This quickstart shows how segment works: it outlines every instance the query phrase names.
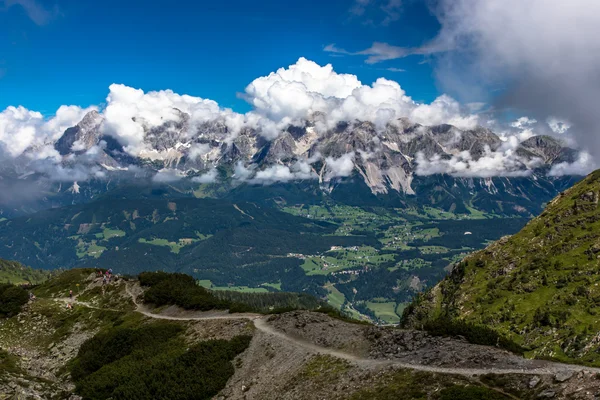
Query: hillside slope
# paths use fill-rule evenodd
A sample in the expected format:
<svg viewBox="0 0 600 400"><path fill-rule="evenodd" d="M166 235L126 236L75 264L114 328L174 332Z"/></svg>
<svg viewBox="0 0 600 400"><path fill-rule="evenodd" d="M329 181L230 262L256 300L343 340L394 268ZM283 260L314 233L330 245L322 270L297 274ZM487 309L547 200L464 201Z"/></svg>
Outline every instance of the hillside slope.
<svg viewBox="0 0 600 400"><path fill-rule="evenodd" d="M10 283L15 285L20 284L38 284L43 282L50 278L52 274L50 271L44 270L38 270L27 267L18 262L0 259L0 283Z"/></svg>
<svg viewBox="0 0 600 400"><path fill-rule="evenodd" d="M419 326L428 321L441 317L459 318L474 323L487 325L530 349L533 356L554 358L567 361L600 365L600 320L597 315L600 311L600 210L599 206L600 188L600 171L596 171L549 203L545 211L513 236L503 238L484 249L469 256L455 266L451 274L439 284L418 298L405 312L404 321L405 326Z"/></svg>
<svg viewBox="0 0 600 400"><path fill-rule="evenodd" d="M37 299L28 303L17 316L0 320L0 394L13 398L76 399L207 399L211 398L244 399L312 399L317 398L359 400L410 399L452 400L461 399L523 399L548 398L593 399L600 388L600 382L595 375L600 369L529 360L493 347L473 345L465 341L431 336L424 332L391 329L347 322L320 312L296 311L273 315L246 313L229 314L224 311L201 312L172 306L156 308L142 302L150 289L139 285L149 280L116 279L107 284L92 270L70 270L34 289ZM68 297L70 288L76 288L74 300Z"/></svg>

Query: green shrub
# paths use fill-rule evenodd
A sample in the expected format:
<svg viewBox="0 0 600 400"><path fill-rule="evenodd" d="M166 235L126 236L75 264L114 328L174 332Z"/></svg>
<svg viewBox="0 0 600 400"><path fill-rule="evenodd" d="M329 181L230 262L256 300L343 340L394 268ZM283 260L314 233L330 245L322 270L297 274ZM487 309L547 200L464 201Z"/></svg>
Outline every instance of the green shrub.
<svg viewBox="0 0 600 400"><path fill-rule="evenodd" d="M261 293L245 293L233 291L214 291L213 294L220 299L235 304L239 307L246 306L248 311L267 313L278 313L300 309L309 310L315 310L327 305L325 303L306 293L291 293L283 292Z"/></svg>
<svg viewBox="0 0 600 400"><path fill-rule="evenodd" d="M248 347L251 338L247 336L236 337L229 341L221 340L213 340L202 342L188 348L181 336L183 329L180 325L164 322L144 326L136 329L114 328L110 331L98 334L84 343L71 367L71 374L76 384L76 392L85 399L166 399L173 400L196 399L208 399L216 395L225 385L235 371L231 361Z"/></svg>
<svg viewBox="0 0 600 400"><path fill-rule="evenodd" d="M8 284L0 284L0 317L10 317L19 313L22 306L28 302L29 296L26 290L20 287Z"/></svg>
<svg viewBox="0 0 600 400"><path fill-rule="evenodd" d="M17 364L17 359L5 351L0 348L0 376L7 372L14 373L19 373L20 370Z"/></svg>
<svg viewBox="0 0 600 400"><path fill-rule="evenodd" d="M423 329L433 336L463 336L469 343L492 346L497 346L518 354L523 354L526 349L509 339L502 336L492 329L485 326L470 323L460 320L454 320L447 317L442 317L425 323Z"/></svg>
<svg viewBox="0 0 600 400"><path fill-rule="evenodd" d="M203 310L203 311L215 309L228 309L231 304L218 298L205 288L198 286L192 277L184 274L172 274L161 272L148 272L140 274L140 283L145 286L151 286L144 294L144 301L158 306L169 305L177 305L186 309Z"/></svg>
<svg viewBox="0 0 600 400"><path fill-rule="evenodd" d="M227 309L232 313L256 312L261 313L281 313L300 309L327 312L335 312L327 304L310 295L303 293L244 293L232 291L211 291L200 286L196 282L191 276L177 273L153 272L144 272L139 275L140 284L151 287L144 293L144 301L158 306L167 305L177 305L186 309L202 310L221 309Z"/></svg>
<svg viewBox="0 0 600 400"><path fill-rule="evenodd" d="M77 358L73 365L71 373L74 380L77 381L93 373L101 368L105 365L116 361L134 352L144 351L156 347L177 336L182 330L181 326L169 323L158 323L139 329L116 328L104 333L100 333L83 343L79 350Z"/></svg>

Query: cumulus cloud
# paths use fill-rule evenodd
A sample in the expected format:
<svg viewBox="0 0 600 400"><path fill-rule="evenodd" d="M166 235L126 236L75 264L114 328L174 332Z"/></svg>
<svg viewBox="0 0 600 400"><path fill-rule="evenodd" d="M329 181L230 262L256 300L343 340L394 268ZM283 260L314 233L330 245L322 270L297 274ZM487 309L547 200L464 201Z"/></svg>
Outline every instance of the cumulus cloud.
<svg viewBox="0 0 600 400"><path fill-rule="evenodd" d="M549 173L550 176L554 176L577 175L584 176L596 169L598 167L597 163L591 155L587 152L581 152L578 158L575 162L571 163L564 162L554 165L551 169Z"/></svg>
<svg viewBox="0 0 600 400"><path fill-rule="evenodd" d="M466 115L462 113L460 104L452 98L446 95L442 95L436 99L430 104L421 104L412 110L410 116L413 121L426 125L435 125L445 123L455 126L462 129L474 129L479 123L479 117L474 114L470 114Z"/></svg>
<svg viewBox="0 0 600 400"><path fill-rule="evenodd" d="M174 169L169 168L165 168L158 171L152 178L153 182L158 183L170 183L178 181L184 178L185 174L181 171Z"/></svg>
<svg viewBox="0 0 600 400"><path fill-rule="evenodd" d="M189 150L188 155L190 158L194 160L207 154L211 151L211 148L209 144L203 143L196 143L191 146Z"/></svg>
<svg viewBox="0 0 600 400"><path fill-rule="evenodd" d="M303 161L298 161L290 166L290 167L282 165L274 165L262 170L258 171L253 178L249 180L250 183L267 185L278 182L282 182L282 183L299 180L316 179L317 176L308 163Z"/></svg>
<svg viewBox="0 0 600 400"><path fill-rule="evenodd" d="M570 1L548 0L441 0L434 3L433 11L441 25L439 35L421 46L410 48L391 45L387 43L375 43L368 49L352 52L334 45L326 46L324 50L333 53L366 57L366 62L371 64L413 55L431 55L438 80L446 91L467 99L475 97L484 98L493 90L500 89L501 96L496 99L500 106L524 111L540 120L548 120L551 131L560 134L568 131L577 138L577 142L589 148L595 158L600 155L599 116L597 112L597 99L600 87L600 3L596 0L574 0ZM555 121L565 121L559 125Z"/></svg>
<svg viewBox="0 0 600 400"><path fill-rule="evenodd" d="M151 139L153 129L160 128L169 131L171 136L182 145L205 132L209 123L216 122L223 127L221 139L230 144L243 129L253 129L269 140L276 138L289 124L302 124L305 119L322 112L319 126L321 130L333 128L338 122L356 120L373 121L379 129L401 117L407 117L423 124L451 123L461 127L473 127L478 117L469 114L453 98L443 95L430 104L420 104L413 101L396 81L380 78L370 85L363 85L355 75L337 73L330 64L322 66L301 57L295 64L254 80L246 88L245 97L254 109L246 114L236 113L208 99L178 94L168 90L146 92L120 84L110 85L105 107L101 112L104 119L102 127L103 133L116 139L129 155L151 157L155 159L169 158L173 154L162 154ZM0 139L9 154L16 158L31 147L41 147L55 142L67 128L76 125L91 108L83 109L76 106L61 106L49 120L40 113L21 107L9 107L0 114ZM205 155L211 150L207 144L193 144L187 155L193 159ZM84 149L83 143L76 142L73 149ZM55 153L47 156L58 157Z"/></svg>
<svg viewBox="0 0 600 400"><path fill-rule="evenodd" d="M41 113L29 110L21 106L16 107L10 106L0 113L0 142L4 144L6 150L11 156L16 157L32 146L41 146L53 142L58 139L67 128L76 125L82 119L85 114L95 108L91 107L86 109L76 106L61 106L52 118L46 119Z"/></svg>
<svg viewBox="0 0 600 400"><path fill-rule="evenodd" d="M514 154L520 143L543 129L549 132L564 133L571 130L571 120L555 116L538 121L532 117L522 117L508 125L486 120L490 117L481 111L486 105L479 102L462 105L449 95L442 95L430 103L420 103L413 100L396 81L380 78L370 85L364 84L354 75L336 72L330 64L323 66L301 57L296 63L254 80L246 87L244 97L254 108L243 115L221 107L214 101L164 90L147 92L120 84L111 84L104 108L99 110L103 120L101 133L110 136L120 143L127 155L167 161L176 166L184 153L191 160L216 160L215 144L201 143L196 140L208 133L221 143L230 144L243 132L255 132L267 140L275 139L292 124L302 126L308 118L314 122L311 132L318 135L337 126L338 122L371 121L377 130L371 141L377 142L389 124L397 124L398 119L405 117L414 122L424 125L450 124L462 129L473 129L480 123L496 129L504 143L497 152L489 152L477 160L461 153L448 160L437 158L418 158L420 174L447 172L459 176L487 176L496 175L511 176L521 174L524 163ZM13 158L22 156L37 163L37 171L43 166L60 179L68 175L71 166L79 163L87 169L72 172L81 182L86 177L101 177L111 166L96 170L94 166L102 163L104 142L78 155L61 156L52 146L67 128L76 125L93 107L84 109L76 106L61 106L51 118L22 107L9 107L0 113L0 145L6 155ZM316 178L310 164L322 156L316 151L309 160L300 161L290 166L275 165L259 171L243 163L235 164L234 179L261 184ZM371 153L359 151L325 159L325 179L351 176L357 156L363 160L373 157ZM185 177L175 169L163 169L154 176L154 182L171 182ZM216 169L194 179L200 183L214 182L217 176ZM71 149L83 151L89 144L76 141ZM157 138L155 132L168 132ZM61 168L50 168L48 164L56 164ZM71 165L66 170L61 164Z"/></svg>
<svg viewBox="0 0 600 400"><path fill-rule="evenodd" d="M512 177L527 176L531 174L531 171L522 159L516 156L515 152L511 149L493 152L488 147L484 155L479 158L475 159L469 151L464 151L447 159L443 158L438 154L428 159L421 153L417 153L416 161L417 165L416 172L417 175L426 176L436 174L449 174L456 177L473 177L484 178L498 176Z"/></svg>
<svg viewBox="0 0 600 400"><path fill-rule="evenodd" d="M218 172L216 168L213 168L208 172L192 179L195 182L203 184L216 182L218 176Z"/></svg>
<svg viewBox="0 0 600 400"><path fill-rule="evenodd" d="M105 132L111 135L124 145L126 151L133 155L137 155L144 151L152 150L145 140L147 130L162 125L167 121L184 123L181 112L189 114L192 121L199 123L214 120L221 116L221 110L216 102L186 95L180 95L168 90L144 93L141 89L136 89L119 84L114 84L109 87L109 94L107 98L107 105L104 111L105 120L104 125Z"/></svg>
<svg viewBox="0 0 600 400"><path fill-rule="evenodd" d="M566 120L562 120L558 118L554 117L550 117L547 119L547 123L550 128L554 133L559 134L563 134L567 132L571 127L571 124Z"/></svg>
<svg viewBox="0 0 600 400"><path fill-rule="evenodd" d="M325 114L326 130L341 121L361 120L374 122L380 128L401 117L408 117L426 125L449 123L464 127L473 127L477 122L477 116L471 115L464 111L457 101L445 95L441 96L431 104L420 104L413 101L397 82L380 77L371 85L363 85L355 75L335 73L331 64L322 66L301 57L297 63L255 80L246 89L245 97L255 108L254 112L280 124L276 126L276 131L290 123L309 117L318 112Z"/></svg>
<svg viewBox="0 0 600 400"><path fill-rule="evenodd" d="M351 175L354 169L354 165L355 153L351 152L345 154L338 158L328 157L325 160L326 168L325 181L330 180L337 177L347 177Z"/></svg>
<svg viewBox="0 0 600 400"><path fill-rule="evenodd" d="M286 119L304 118L309 114L318 111L326 111L329 105L328 99L333 100L349 97L354 89L361 87L361 83L355 75L345 74L339 74L334 71L332 65L321 66L304 58L300 58L297 63L286 68L281 68L265 77L261 77L255 80L246 87L246 98L254 107L257 111L264 114L270 118L279 121Z"/></svg>
<svg viewBox="0 0 600 400"><path fill-rule="evenodd" d="M236 180L241 181L245 181L250 179L254 173L253 169L245 166L243 162L242 161L238 161L235 166L234 169L234 173L232 177Z"/></svg>
<svg viewBox="0 0 600 400"><path fill-rule="evenodd" d="M600 156L600 136L598 130L600 118L597 112L597 97L600 90L600 2L593 0L550 1L544 0L490 0L486 1L470 0L442 0L436 12L443 27L434 42L443 43L454 50L440 58L437 65L438 76L445 88L455 90L457 81L466 90L474 91L478 85L503 87L502 104L531 113L537 120L555 119L569 122L570 131L581 145L587 146L595 157ZM566 131L566 125L550 124L555 132Z"/></svg>

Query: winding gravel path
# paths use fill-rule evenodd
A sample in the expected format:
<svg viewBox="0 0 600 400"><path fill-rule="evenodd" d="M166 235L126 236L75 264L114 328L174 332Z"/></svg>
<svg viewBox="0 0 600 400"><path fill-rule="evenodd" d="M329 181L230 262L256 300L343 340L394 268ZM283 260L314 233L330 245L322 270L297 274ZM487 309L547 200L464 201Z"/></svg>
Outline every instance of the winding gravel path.
<svg viewBox="0 0 600 400"><path fill-rule="evenodd" d="M137 303L136 298L127 284L126 291L131 297L136 307L136 311L146 316L154 319L184 321L207 320L222 320L245 319L252 321L257 330L265 334L279 338L313 353L328 355L349 361L362 367L392 366L409 369L436 373L469 376L488 374L514 374L537 375L554 375L561 372L572 371L570 372L588 371L600 374L600 368L589 367L536 360L526 360L531 363L529 368L520 369L500 368L462 368L440 367L390 360L371 359L357 356L337 350L326 348L286 334L273 328L267 321L267 316L256 314L239 314L211 315L196 317L179 317L154 314L147 310L144 306ZM83 301L77 304L86 305Z"/></svg>

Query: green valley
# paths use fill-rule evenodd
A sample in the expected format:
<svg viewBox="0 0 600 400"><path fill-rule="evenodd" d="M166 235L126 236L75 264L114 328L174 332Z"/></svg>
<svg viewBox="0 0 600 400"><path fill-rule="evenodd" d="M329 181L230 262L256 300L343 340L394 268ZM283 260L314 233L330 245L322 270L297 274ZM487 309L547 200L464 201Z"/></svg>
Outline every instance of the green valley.
<svg viewBox="0 0 600 400"><path fill-rule="evenodd" d="M182 198L129 200L106 198L87 204L42 211L32 215L0 222L0 256L17 259L36 268L102 267L125 273L137 273L143 270L163 270L189 273L199 280L210 281L210 288L250 292L305 291L323 299L357 318L368 318L385 323L397 323L400 311L414 294L436 282L445 275L445 267L491 241L517 230L527 222L524 218L483 213L472 209L464 215L429 207L414 208L362 207L346 205L327 199L319 205L307 203L295 204L284 200L251 202L236 200Z"/></svg>

